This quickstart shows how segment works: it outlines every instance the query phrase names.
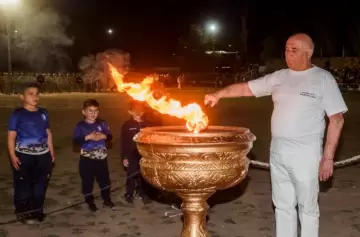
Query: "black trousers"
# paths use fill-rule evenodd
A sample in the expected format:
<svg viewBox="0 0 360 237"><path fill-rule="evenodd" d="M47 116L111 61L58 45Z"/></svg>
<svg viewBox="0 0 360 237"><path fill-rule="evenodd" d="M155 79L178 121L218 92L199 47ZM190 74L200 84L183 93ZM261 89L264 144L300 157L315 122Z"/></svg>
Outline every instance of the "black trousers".
<svg viewBox="0 0 360 237"><path fill-rule="evenodd" d="M21 163L19 170L12 168L13 172L14 192L14 198L15 214L19 214L26 213L25 215L37 215L43 213L43 208L47 189L49 180L51 175L52 167L52 160L50 152L40 155L30 155L17 152L16 151L16 155L19 159Z"/></svg>
<svg viewBox="0 0 360 237"><path fill-rule="evenodd" d="M95 178L101 190L101 196L104 201L111 201L110 194L111 188L110 186L111 184L108 167L107 158L101 160L97 159L91 159L86 157L80 156L79 166L79 170L80 176L82 180L82 193L87 203L93 203L94 201L93 189L94 185L94 180Z"/></svg>
<svg viewBox="0 0 360 237"><path fill-rule="evenodd" d="M146 195L145 190L145 181L144 181L140 172L140 166L139 161L140 163L141 156L134 156L128 158L129 165L126 170L127 174L126 183L126 191L125 195L133 196L134 194L135 189L136 189L140 197L144 197Z"/></svg>

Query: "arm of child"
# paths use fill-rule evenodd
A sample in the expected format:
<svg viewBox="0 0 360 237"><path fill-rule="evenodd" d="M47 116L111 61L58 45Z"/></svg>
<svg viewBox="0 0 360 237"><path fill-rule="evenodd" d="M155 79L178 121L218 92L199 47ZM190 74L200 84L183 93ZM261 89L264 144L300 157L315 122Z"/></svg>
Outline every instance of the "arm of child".
<svg viewBox="0 0 360 237"><path fill-rule="evenodd" d="M49 116L47 110L44 110L44 113L46 117L46 130L48 137L47 141L49 150L52 158L52 162L55 162L55 155L53 143L53 138L52 133L50 129L50 123Z"/></svg>
<svg viewBox="0 0 360 237"><path fill-rule="evenodd" d="M55 155L53 143L53 138L52 133L49 127L47 130L46 128L46 130L48 137L48 147L52 158L52 162L55 162Z"/></svg>
<svg viewBox="0 0 360 237"><path fill-rule="evenodd" d="M95 132L94 130L94 132L87 135L86 136L82 133L81 128L79 124L77 124L75 128L75 130L73 136L73 142L79 145L83 145L87 140L94 140Z"/></svg>
<svg viewBox="0 0 360 237"><path fill-rule="evenodd" d="M21 163L18 157L16 156L15 151L15 144L17 133L16 131L8 131L8 137L7 141L8 145L8 149L12 165L16 170L19 170L20 168Z"/></svg>
<svg viewBox="0 0 360 237"><path fill-rule="evenodd" d="M12 113L9 120L8 125L8 135L7 140L8 150L10 157L12 165L16 170L19 170L21 163L18 157L16 156L15 151L15 146L17 134L17 117L15 113Z"/></svg>
<svg viewBox="0 0 360 237"><path fill-rule="evenodd" d="M120 155L123 162L123 164L126 168L128 165L126 144L126 140L127 130L125 125L124 124L121 128L120 141Z"/></svg>

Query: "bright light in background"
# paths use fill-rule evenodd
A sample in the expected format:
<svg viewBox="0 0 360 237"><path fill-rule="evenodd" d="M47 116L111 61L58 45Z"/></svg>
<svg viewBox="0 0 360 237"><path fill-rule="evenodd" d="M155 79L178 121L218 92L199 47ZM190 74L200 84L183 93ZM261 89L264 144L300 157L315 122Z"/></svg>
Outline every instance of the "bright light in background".
<svg viewBox="0 0 360 237"><path fill-rule="evenodd" d="M216 47L216 40L219 29L219 25L215 22L209 22L207 25L205 31L206 29L207 33L211 35L212 41L212 50L215 51Z"/></svg>
<svg viewBox="0 0 360 237"><path fill-rule="evenodd" d="M14 8L18 8L18 5L20 5L20 0L0 0L0 6L4 9L0 9L0 10L4 10L5 25L7 34L7 40L8 68L8 72L11 73L12 71L12 62L11 57L12 59L11 52L11 37L10 28L11 14L9 14L13 9Z"/></svg>
<svg viewBox="0 0 360 237"><path fill-rule="evenodd" d="M0 5L15 5L19 3L19 0L0 0Z"/></svg>
<svg viewBox="0 0 360 237"><path fill-rule="evenodd" d="M110 28L110 29L107 30L107 32L110 36L111 35L114 33L114 30Z"/></svg>
<svg viewBox="0 0 360 237"><path fill-rule="evenodd" d="M209 23L207 27L207 29L210 33L214 34L218 32L219 31L219 27L218 24L214 23Z"/></svg>

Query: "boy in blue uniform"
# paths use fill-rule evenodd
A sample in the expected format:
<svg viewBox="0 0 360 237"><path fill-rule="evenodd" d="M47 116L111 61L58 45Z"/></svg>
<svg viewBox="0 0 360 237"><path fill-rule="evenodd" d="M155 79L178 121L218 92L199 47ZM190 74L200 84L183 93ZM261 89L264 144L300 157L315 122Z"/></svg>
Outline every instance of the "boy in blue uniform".
<svg viewBox="0 0 360 237"><path fill-rule="evenodd" d="M84 100L82 112L84 116L84 120L78 123L75 128L73 139L74 143L80 145L81 149L79 165L79 171L82 181L82 192L88 205L90 211L96 212L99 210L94 202L94 197L92 193L95 177L101 190L101 196L103 200L103 206L106 207L114 208L115 206L110 197L110 180L107 159L107 150L106 143L112 141L112 135L106 122L98 118L99 110L99 103L93 99L89 99L85 101Z"/></svg>
<svg viewBox="0 0 360 237"><path fill-rule="evenodd" d="M23 102L23 107L17 109L11 114L8 125L8 150L12 166L14 186L14 198L15 214L20 221L29 223L32 219L36 219L41 222L44 220L43 208L46 192L52 169L52 164L55 160L54 151L48 113L46 109L37 107L39 100L39 86L35 83L26 83L23 92L20 97Z"/></svg>
<svg viewBox="0 0 360 237"><path fill-rule="evenodd" d="M140 172L140 167L139 163L141 156L138 151L136 144L133 140L133 137L143 128L151 126L148 121L144 120L144 116L145 108L143 102L132 101L130 104L130 108L129 113L131 114L131 118L125 122L122 126L120 140L121 138L121 157L123 161L123 164L126 169L127 174L126 185L126 192L124 196L127 203L132 204L133 202L135 188L137 191L144 204L150 203L150 199L148 197L145 192L145 184Z"/></svg>

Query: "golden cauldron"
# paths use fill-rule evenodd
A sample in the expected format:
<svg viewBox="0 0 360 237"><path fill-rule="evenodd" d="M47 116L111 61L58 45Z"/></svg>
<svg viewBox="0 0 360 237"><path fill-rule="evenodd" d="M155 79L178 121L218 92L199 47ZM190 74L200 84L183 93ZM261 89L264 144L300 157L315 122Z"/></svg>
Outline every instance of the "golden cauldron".
<svg viewBox="0 0 360 237"><path fill-rule="evenodd" d="M151 184L159 189L174 192L181 198L183 202L181 206L183 211L184 219L184 223L181 237L208 237L209 235L206 230L206 216L208 208L207 199L218 190L227 189L239 183L246 177L249 165L249 161L246 156L252 147L253 142L256 138L247 128L235 127L210 126L203 132L197 134L188 132L186 128L182 126L166 126L162 127L151 127L142 129L134 138L142 158L140 162L141 172L144 178Z"/></svg>

